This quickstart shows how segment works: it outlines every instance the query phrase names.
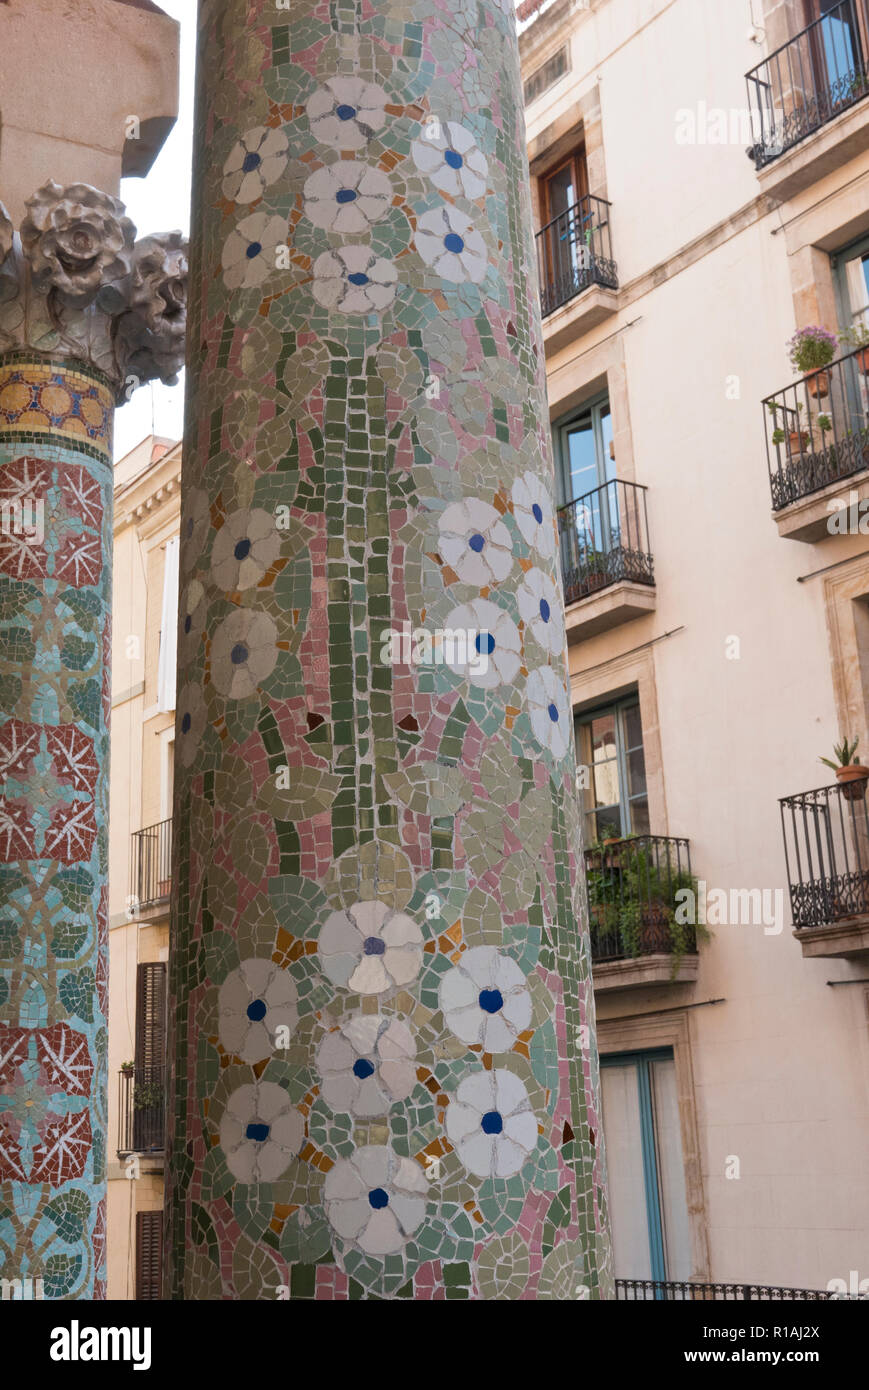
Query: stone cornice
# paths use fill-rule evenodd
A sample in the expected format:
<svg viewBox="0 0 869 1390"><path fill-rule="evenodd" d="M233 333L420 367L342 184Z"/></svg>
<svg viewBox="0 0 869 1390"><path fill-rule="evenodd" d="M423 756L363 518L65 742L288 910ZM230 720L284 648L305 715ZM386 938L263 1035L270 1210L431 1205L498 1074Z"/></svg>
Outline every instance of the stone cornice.
<svg viewBox="0 0 869 1390"><path fill-rule="evenodd" d="M0 202L0 354L27 351L36 359L59 358L81 362L107 376L119 404L139 386L154 378L173 385L184 360L188 268L186 239L177 231L135 239L135 229L119 200L84 183L63 188L51 180L28 199L26 214L17 232L4 206Z"/></svg>

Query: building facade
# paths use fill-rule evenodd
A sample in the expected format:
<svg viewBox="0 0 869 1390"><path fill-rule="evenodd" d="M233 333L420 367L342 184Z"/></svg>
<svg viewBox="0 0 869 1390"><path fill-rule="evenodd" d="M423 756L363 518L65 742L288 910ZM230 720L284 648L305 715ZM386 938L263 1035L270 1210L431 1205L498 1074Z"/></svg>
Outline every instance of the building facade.
<svg viewBox="0 0 869 1390"><path fill-rule="evenodd" d="M559 526L578 760L585 768L586 856L616 1279L730 1281L825 1289L832 1279L865 1279L869 1196L869 949L865 780L851 791L817 760L845 736L869 748L867 693L869 554L862 504L869 492L865 311L869 300L869 14L862 0L713 5L688 0L559 0L540 11L526 4L522 52L551 423L560 484ZM830 350L789 362L788 340L811 325L830 333Z"/></svg>

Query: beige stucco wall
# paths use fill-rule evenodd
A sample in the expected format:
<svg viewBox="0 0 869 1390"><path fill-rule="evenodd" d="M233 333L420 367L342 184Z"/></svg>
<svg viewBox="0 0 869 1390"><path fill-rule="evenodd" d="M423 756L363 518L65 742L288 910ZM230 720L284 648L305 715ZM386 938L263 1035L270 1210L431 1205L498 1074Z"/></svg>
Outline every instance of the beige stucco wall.
<svg viewBox="0 0 869 1390"><path fill-rule="evenodd" d="M814 545L781 539L771 518L761 398L793 380L784 344L797 326L820 321L836 329L828 260L818 251L844 244L869 226L869 156L858 157L781 208L769 206L742 144L677 144L677 109L746 106L744 75L768 50L747 40L748 9L681 0L595 0L571 18L572 71L528 109L528 146L539 158L541 133L557 125L559 112L596 86L600 96L602 145L621 288L618 313L548 357L552 418L557 418L608 377L619 475L646 485L658 600L655 613L570 647L573 695L579 707L633 683L640 688L654 833L688 836L694 870L710 887L783 888L786 921L781 935L765 935L762 926L720 926L701 952L697 984L598 998L603 1051L660 1045L662 1020L681 1019L694 1075L682 1109L696 1125L699 1161L688 1192L707 1239L695 1243L695 1277L821 1288L855 1268L869 1276L869 1015L865 985L828 986L869 975L867 960L805 960L792 933L777 798L828 783L818 759L843 731L869 736L863 686L832 660L830 614L847 602L823 575L798 584L798 577L867 551L865 536L829 537ZM523 37L527 74L547 50L545 29L555 5ZM852 594L869 592L869 556L846 568ZM659 1011L714 999L724 1001L666 1016ZM724 1177L730 1155L740 1160L740 1178ZM739 638L739 659L727 659L726 638Z"/></svg>

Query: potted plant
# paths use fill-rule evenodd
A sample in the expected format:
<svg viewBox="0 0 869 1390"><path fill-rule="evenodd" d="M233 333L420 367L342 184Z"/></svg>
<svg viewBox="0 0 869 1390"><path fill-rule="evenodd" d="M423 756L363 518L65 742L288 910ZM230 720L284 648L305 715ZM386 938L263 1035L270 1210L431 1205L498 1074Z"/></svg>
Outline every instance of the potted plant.
<svg viewBox="0 0 869 1390"><path fill-rule="evenodd" d="M578 573L578 579L586 593L591 593L606 585L609 581L607 558L606 553L593 549L582 550Z"/></svg>
<svg viewBox="0 0 869 1390"><path fill-rule="evenodd" d="M802 376L807 378L807 389L812 397L823 397L829 393L829 373L824 370L835 357L839 342L835 335L820 326L810 326L798 330L788 342L789 359L795 370Z"/></svg>
<svg viewBox="0 0 869 1390"><path fill-rule="evenodd" d="M133 1095L133 1108L137 1111L141 1111L159 1107L163 1102L163 1087L161 1083L153 1081L135 1084Z"/></svg>
<svg viewBox="0 0 869 1390"><path fill-rule="evenodd" d="M809 439L809 431L799 428L786 430L779 425L777 412L781 409L785 415L793 417L794 412L774 402L768 402L768 408L776 423L772 433L771 442L776 448L787 441L787 450L789 457L799 456L805 448ZM798 401L796 409L796 424L800 425L800 413L803 408L802 403Z"/></svg>
<svg viewBox="0 0 869 1390"><path fill-rule="evenodd" d="M869 375L869 327L862 323L857 323L840 333L839 341L844 350L848 353L856 351L855 359L859 368L865 375Z"/></svg>
<svg viewBox="0 0 869 1390"><path fill-rule="evenodd" d="M855 756L859 742L859 737L851 743L846 736L833 750L836 761L823 757L819 758L821 762L835 771L842 795L849 801L853 801L865 798L869 768L856 762Z"/></svg>
<svg viewBox="0 0 869 1390"><path fill-rule="evenodd" d="M602 955L612 955L616 941L625 957L664 953L672 956L672 978L676 977L681 960L687 951L696 949L696 941L710 938L704 924L677 921L677 912L681 899L676 899L681 890L689 889L697 902L697 880L685 869L677 869L640 837L629 836L618 840L618 853L614 859L611 843L604 841L593 846L586 852L586 878L588 888L593 949Z"/></svg>

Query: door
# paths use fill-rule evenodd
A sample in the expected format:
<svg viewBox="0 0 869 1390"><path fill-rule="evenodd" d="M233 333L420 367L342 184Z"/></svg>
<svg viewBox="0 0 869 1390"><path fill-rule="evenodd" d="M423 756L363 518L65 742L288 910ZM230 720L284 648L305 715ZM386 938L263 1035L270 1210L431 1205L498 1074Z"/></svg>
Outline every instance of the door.
<svg viewBox="0 0 869 1390"><path fill-rule="evenodd" d="M685 1281L691 1278L693 1263L679 1113L676 1071L672 1048L600 1057L603 1125L606 1148L615 1278L633 1280Z"/></svg>
<svg viewBox="0 0 869 1390"><path fill-rule="evenodd" d="M578 414L556 427L555 449L558 469L558 489L562 506L559 510L559 533L566 602L572 602L599 587L608 574L607 558L619 540L619 519L612 423L608 397L605 395L587 406Z"/></svg>
<svg viewBox="0 0 869 1390"><path fill-rule="evenodd" d="M553 171L541 179L541 197L544 231L544 272L550 288L549 300L554 305L576 293L590 267L588 240L590 213L586 200L588 189L584 147L580 147Z"/></svg>
<svg viewBox="0 0 869 1390"><path fill-rule="evenodd" d="M810 25L809 48L820 122L829 119L840 108L859 98L866 90L862 80L864 69L857 0L806 0L806 23Z"/></svg>

